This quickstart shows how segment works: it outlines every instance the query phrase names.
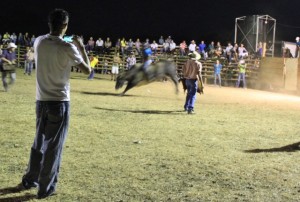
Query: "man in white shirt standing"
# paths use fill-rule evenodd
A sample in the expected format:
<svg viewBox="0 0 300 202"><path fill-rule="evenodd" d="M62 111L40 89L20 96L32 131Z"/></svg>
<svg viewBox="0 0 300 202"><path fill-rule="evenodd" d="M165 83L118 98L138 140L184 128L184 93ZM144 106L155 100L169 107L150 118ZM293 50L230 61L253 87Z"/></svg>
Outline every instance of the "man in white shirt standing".
<svg viewBox="0 0 300 202"><path fill-rule="evenodd" d="M34 142L31 148L31 152L27 170L22 179L22 184L25 189L29 189L38 186L37 198L41 199L50 196L55 192L60 165L63 146L68 132L70 109L70 84L69 79L72 66L77 66L83 73L88 74L91 72L90 63L81 38L77 36L73 36L73 43L65 42L62 37L63 37L68 27L69 19L69 15L66 10L56 9L48 15L48 24L50 29L50 33L37 38L34 44L34 48L36 68L36 133Z"/></svg>

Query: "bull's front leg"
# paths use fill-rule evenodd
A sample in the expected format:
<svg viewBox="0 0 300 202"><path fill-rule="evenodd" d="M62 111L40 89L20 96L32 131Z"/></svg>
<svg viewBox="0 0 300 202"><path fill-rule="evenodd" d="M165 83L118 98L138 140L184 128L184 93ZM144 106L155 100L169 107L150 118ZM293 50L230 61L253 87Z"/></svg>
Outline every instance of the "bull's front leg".
<svg viewBox="0 0 300 202"><path fill-rule="evenodd" d="M125 89L120 95L121 96L123 96L129 89L133 88L136 84L135 84L131 81L129 82L128 83Z"/></svg>

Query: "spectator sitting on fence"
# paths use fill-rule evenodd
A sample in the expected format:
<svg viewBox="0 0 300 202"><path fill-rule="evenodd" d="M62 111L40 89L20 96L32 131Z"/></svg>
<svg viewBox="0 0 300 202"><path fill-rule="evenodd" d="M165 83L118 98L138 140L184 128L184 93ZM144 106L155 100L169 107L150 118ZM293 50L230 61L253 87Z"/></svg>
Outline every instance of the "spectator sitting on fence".
<svg viewBox="0 0 300 202"><path fill-rule="evenodd" d="M219 87L221 87L221 75L222 65L221 65L219 60L216 60L216 63L214 65L214 84L216 87L217 83L217 78L219 82Z"/></svg>
<svg viewBox="0 0 300 202"><path fill-rule="evenodd" d="M215 48L214 41L213 41L209 44L208 49L208 55L209 57L213 57L215 53Z"/></svg>
<svg viewBox="0 0 300 202"><path fill-rule="evenodd" d="M86 48L86 50L88 53L94 50L95 42L93 38L94 37L90 37L90 38L87 43Z"/></svg>
<svg viewBox="0 0 300 202"><path fill-rule="evenodd" d="M171 39L170 48L170 53L173 54L175 53L176 47L176 43L172 40Z"/></svg>
<svg viewBox="0 0 300 202"><path fill-rule="evenodd" d="M143 43L143 48L145 49L150 48L150 45L148 37L145 41L144 45Z"/></svg>
<svg viewBox="0 0 300 202"><path fill-rule="evenodd" d="M184 39L180 44L180 56L185 56L186 54L185 49L186 51L187 46L186 42Z"/></svg>
<svg viewBox="0 0 300 202"><path fill-rule="evenodd" d="M10 35L7 31L3 36L2 42L4 43L2 44L8 44L10 41Z"/></svg>
<svg viewBox="0 0 300 202"><path fill-rule="evenodd" d="M108 36L104 44L104 50L105 54L109 54L110 53L111 45L112 47L112 42L111 42L109 37Z"/></svg>
<svg viewBox="0 0 300 202"><path fill-rule="evenodd" d="M225 50L226 57L229 64L231 64L232 55L232 51L233 47L229 41L228 44Z"/></svg>
<svg viewBox="0 0 300 202"><path fill-rule="evenodd" d="M170 49L170 44L165 41L163 44L162 51L163 49L163 53L169 53Z"/></svg>
<svg viewBox="0 0 300 202"><path fill-rule="evenodd" d="M221 45L220 42L217 42L217 44L215 48L215 54L219 59L223 53L223 50Z"/></svg>
<svg viewBox="0 0 300 202"><path fill-rule="evenodd" d="M238 55L239 59L243 59L248 56L248 52L242 43L241 45L240 43L240 47L238 49Z"/></svg>
<svg viewBox="0 0 300 202"><path fill-rule="evenodd" d="M130 38L127 44L127 48L126 52L129 54L131 54L131 53L133 50L134 43L131 38Z"/></svg>
<svg viewBox="0 0 300 202"><path fill-rule="evenodd" d="M133 52L131 52L130 55L126 60L127 71L128 70L129 70L136 64L136 60L135 56Z"/></svg>
<svg viewBox="0 0 300 202"><path fill-rule="evenodd" d="M207 57L206 51L205 53L206 45L203 40L202 40L200 44L199 45L199 51L200 55L204 58L205 61Z"/></svg>
<svg viewBox="0 0 300 202"><path fill-rule="evenodd" d="M193 39L189 45L189 52L192 53L196 51L196 43Z"/></svg>
<svg viewBox="0 0 300 202"><path fill-rule="evenodd" d="M124 37L123 37L121 41L120 42L120 47L122 56L126 55L125 54L125 50L126 50L127 43Z"/></svg>
<svg viewBox="0 0 300 202"><path fill-rule="evenodd" d="M99 39L96 41L95 49L96 53L101 54L103 54L103 47L104 43L102 39L101 38L97 38Z"/></svg>
<svg viewBox="0 0 300 202"><path fill-rule="evenodd" d="M158 45L154 39L153 42L150 46L151 49L154 54L156 54L158 46Z"/></svg>
<svg viewBox="0 0 300 202"><path fill-rule="evenodd" d="M119 37L117 41L115 44L115 52L118 53L120 52L121 46L121 40Z"/></svg>

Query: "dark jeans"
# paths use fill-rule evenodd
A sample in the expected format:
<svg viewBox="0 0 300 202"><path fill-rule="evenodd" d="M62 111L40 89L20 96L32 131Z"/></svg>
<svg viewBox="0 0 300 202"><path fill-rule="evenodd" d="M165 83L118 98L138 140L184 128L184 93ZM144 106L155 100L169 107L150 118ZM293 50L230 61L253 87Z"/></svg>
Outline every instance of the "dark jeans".
<svg viewBox="0 0 300 202"><path fill-rule="evenodd" d="M198 85L197 79L186 79L187 93L186 97L186 101L184 107L187 110L192 110L194 109L195 99L196 101L196 96Z"/></svg>
<svg viewBox="0 0 300 202"><path fill-rule="evenodd" d="M26 174L25 174L24 178L32 182L37 182L39 185L39 194L47 193L51 187L55 189L58 177L59 170L64 142L68 132L69 121L70 107L70 103L67 101L63 102L57 101L36 101L36 135L31 150L30 158Z"/></svg>

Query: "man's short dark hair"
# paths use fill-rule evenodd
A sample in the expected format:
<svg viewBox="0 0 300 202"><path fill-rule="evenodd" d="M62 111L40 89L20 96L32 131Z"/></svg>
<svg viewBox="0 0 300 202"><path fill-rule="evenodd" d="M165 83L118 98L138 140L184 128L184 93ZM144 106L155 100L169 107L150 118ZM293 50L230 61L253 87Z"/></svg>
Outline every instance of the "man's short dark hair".
<svg viewBox="0 0 300 202"><path fill-rule="evenodd" d="M51 30L54 31L60 31L63 27L63 25L67 24L69 19L69 15L68 12L62 9L56 9L52 11L51 11L48 17L48 22Z"/></svg>

